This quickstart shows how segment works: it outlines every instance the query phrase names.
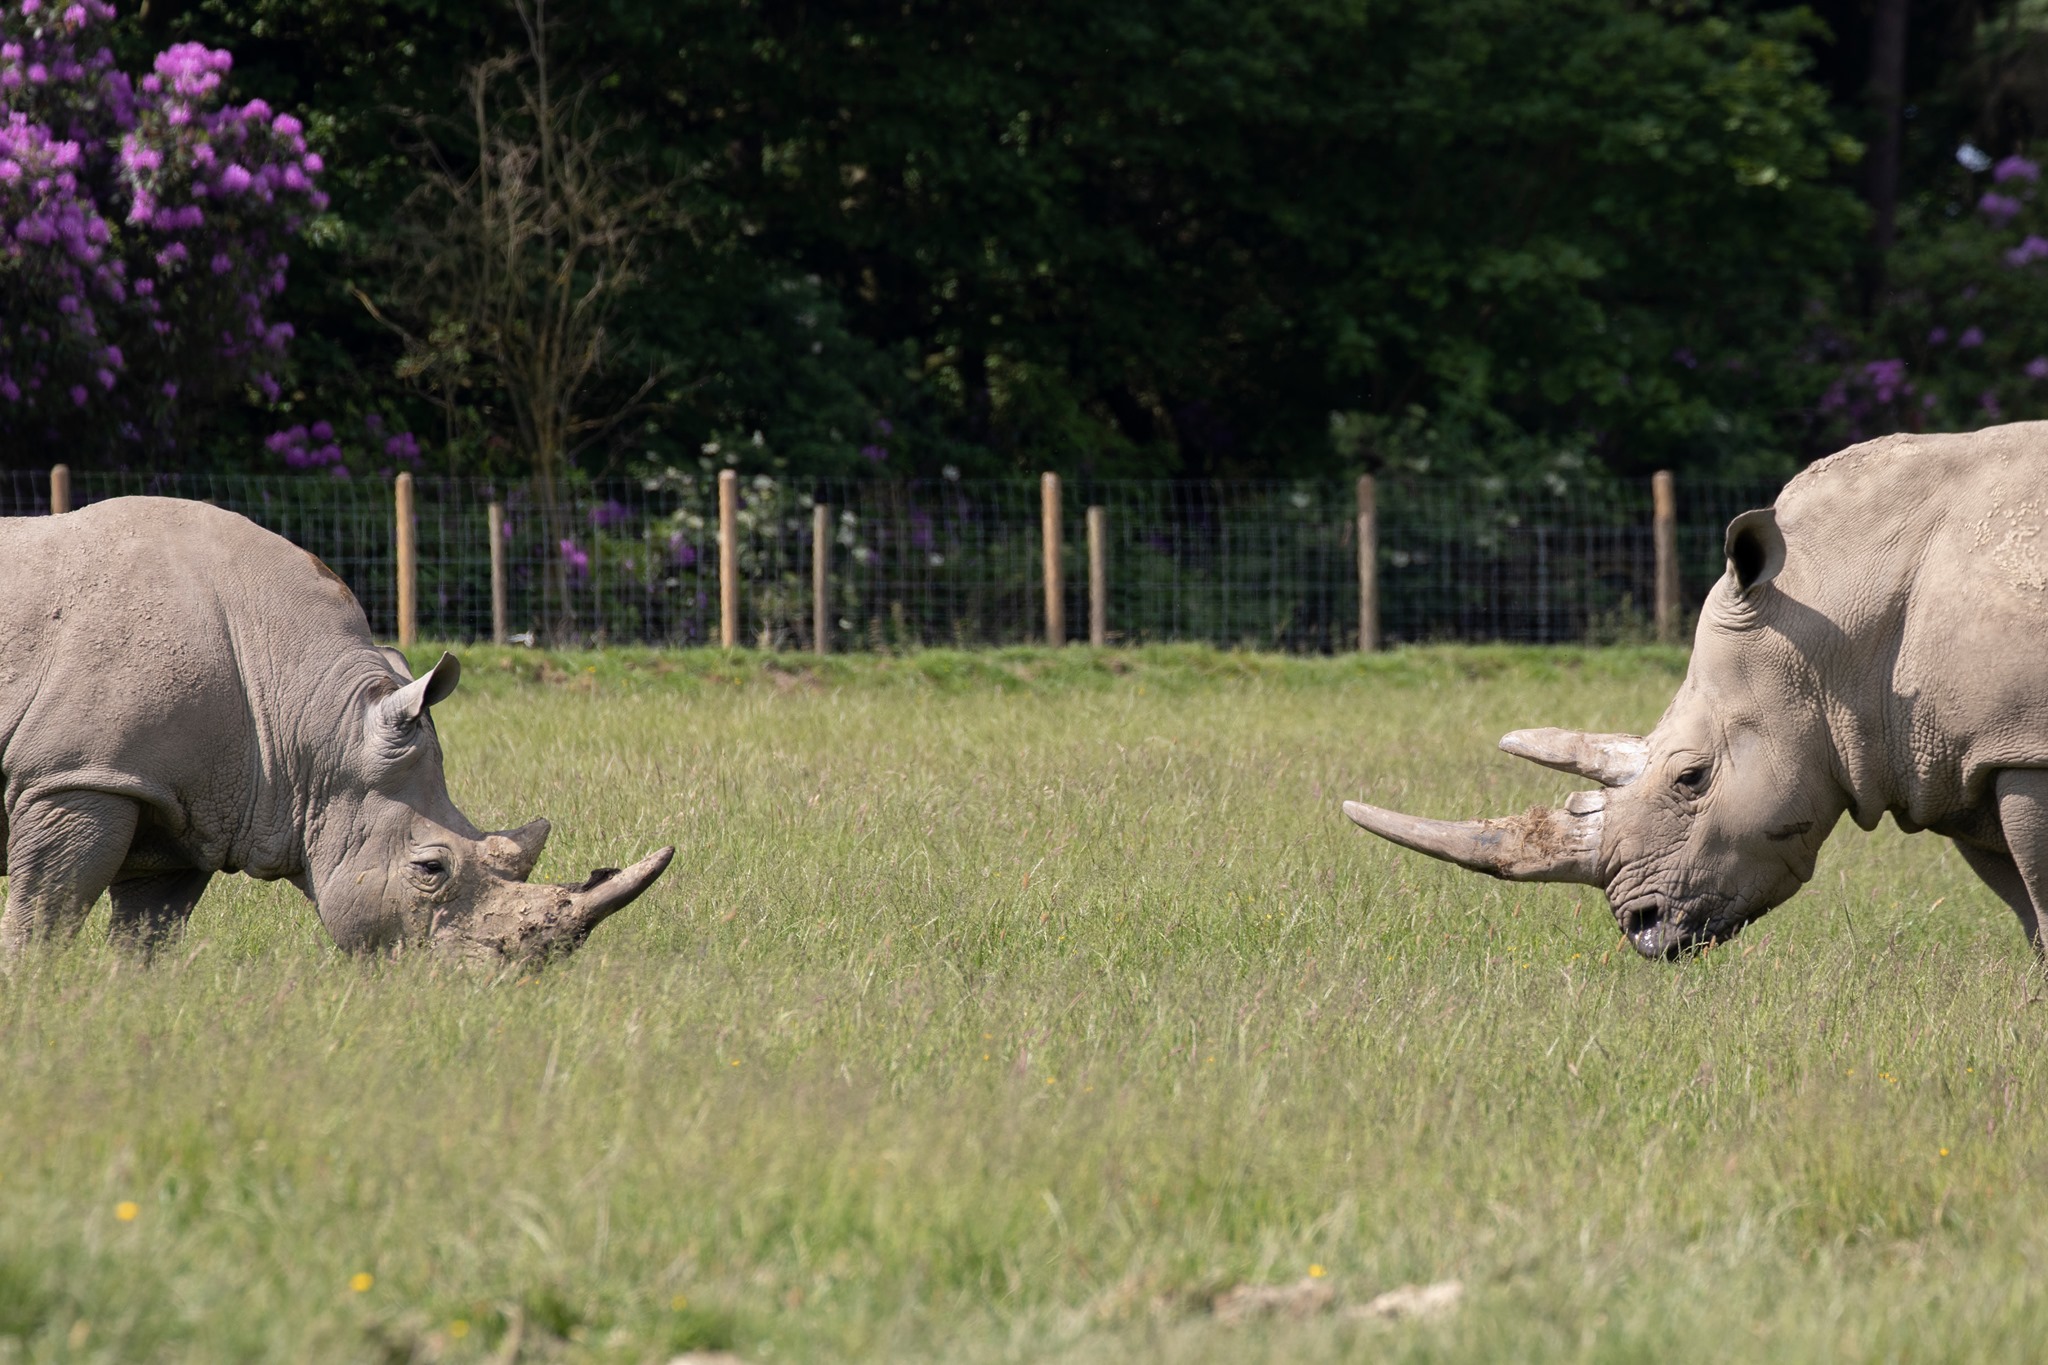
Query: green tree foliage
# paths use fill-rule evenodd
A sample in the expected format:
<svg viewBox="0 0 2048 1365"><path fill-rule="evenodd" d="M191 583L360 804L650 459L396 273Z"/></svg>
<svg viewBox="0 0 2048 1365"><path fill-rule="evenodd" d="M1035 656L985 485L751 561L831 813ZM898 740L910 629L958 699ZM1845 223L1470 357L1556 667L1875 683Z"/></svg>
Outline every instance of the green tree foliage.
<svg viewBox="0 0 2048 1365"><path fill-rule="evenodd" d="M563 36L563 60L594 80L633 150L681 204L619 326L669 380L663 405L595 459L659 465L729 458L822 473L1061 468L1086 473L1308 473L1358 462L1715 467L1789 461L1815 395L1808 318L1847 277L1862 221L1844 172L1854 154L1806 71L1810 20L1619 0L1263 0L1052 0L1028 7L977 0L857 0L824 8L791 0L614 0L585 8ZM464 65L518 45L510 10L484 0L174 0L135 22L137 44L194 36L233 49L249 92L319 110L337 218L292 283L301 336L293 410L299 419L392 401L392 344L352 300L414 172L404 148L412 116L450 113Z"/></svg>

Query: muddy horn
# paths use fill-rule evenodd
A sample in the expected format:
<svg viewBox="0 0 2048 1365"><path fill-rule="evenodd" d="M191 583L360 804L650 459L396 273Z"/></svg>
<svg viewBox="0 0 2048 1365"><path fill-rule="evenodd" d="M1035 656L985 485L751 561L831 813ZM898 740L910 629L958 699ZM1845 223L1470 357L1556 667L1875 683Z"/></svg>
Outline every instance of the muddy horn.
<svg viewBox="0 0 2048 1365"><path fill-rule="evenodd" d="M660 876L673 858L674 848L666 846L627 869L597 869L582 886L571 890L570 897L575 910L577 942L607 917L629 904Z"/></svg>
<svg viewBox="0 0 2048 1365"><path fill-rule="evenodd" d="M1568 882L1600 885L1598 859L1604 810L1604 793L1578 792L1561 809L1537 807L1519 816L1494 820L1452 822L1419 818L1357 802L1344 802L1344 813L1362 828L1410 849L1506 880Z"/></svg>
<svg viewBox="0 0 2048 1365"><path fill-rule="evenodd" d="M1641 775L1648 762L1648 744L1644 738L1625 734L1583 732L1558 728L1539 728L1513 731L1498 742L1501 750L1551 768L1594 780L1609 788L1625 786Z"/></svg>
<svg viewBox="0 0 2048 1365"><path fill-rule="evenodd" d="M470 913L454 915L437 924L433 934L438 945L462 956L496 962L532 962L575 951L602 921L634 901L667 869L675 851L667 846L626 869L600 868L578 887L530 883L497 873ZM536 853L540 836L531 827L491 837L512 845L512 835L525 835Z"/></svg>

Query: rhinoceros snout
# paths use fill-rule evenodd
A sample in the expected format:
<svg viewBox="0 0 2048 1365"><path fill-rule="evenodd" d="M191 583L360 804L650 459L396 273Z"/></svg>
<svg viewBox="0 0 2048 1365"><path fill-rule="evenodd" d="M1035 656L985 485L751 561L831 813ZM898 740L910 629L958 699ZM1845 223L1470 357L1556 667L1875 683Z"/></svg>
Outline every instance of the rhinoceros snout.
<svg viewBox="0 0 2048 1365"><path fill-rule="evenodd" d="M439 921L434 936L439 947L465 957L490 961L538 961L575 951L602 921L633 902L666 870L674 855L674 847L666 847L626 869L598 868L580 885L566 886L521 882L498 876L490 878L480 889L474 904L463 913L449 914Z"/></svg>

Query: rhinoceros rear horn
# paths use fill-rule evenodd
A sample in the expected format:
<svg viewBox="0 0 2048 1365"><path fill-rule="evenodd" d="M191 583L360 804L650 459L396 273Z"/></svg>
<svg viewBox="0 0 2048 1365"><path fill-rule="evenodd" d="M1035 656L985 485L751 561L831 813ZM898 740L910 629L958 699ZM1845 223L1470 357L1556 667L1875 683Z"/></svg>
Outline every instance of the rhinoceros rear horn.
<svg viewBox="0 0 2048 1365"><path fill-rule="evenodd" d="M551 823L543 817L520 827L486 834L483 841L486 864L499 875L521 883L528 880L542 852L551 830Z"/></svg>
<svg viewBox="0 0 2048 1365"><path fill-rule="evenodd" d="M1641 775L1647 765L1649 748L1645 739L1634 735L1584 732L1553 727L1513 731L1501 739L1498 746L1504 751L1548 767L1597 781L1607 787L1625 786Z"/></svg>
<svg viewBox="0 0 2048 1365"><path fill-rule="evenodd" d="M1566 882L1600 885L1598 865L1605 795L1590 792L1576 794L1563 809L1534 808L1520 816L1494 820L1452 822L1419 818L1357 802L1344 802L1344 813L1362 828L1403 846L1504 880Z"/></svg>

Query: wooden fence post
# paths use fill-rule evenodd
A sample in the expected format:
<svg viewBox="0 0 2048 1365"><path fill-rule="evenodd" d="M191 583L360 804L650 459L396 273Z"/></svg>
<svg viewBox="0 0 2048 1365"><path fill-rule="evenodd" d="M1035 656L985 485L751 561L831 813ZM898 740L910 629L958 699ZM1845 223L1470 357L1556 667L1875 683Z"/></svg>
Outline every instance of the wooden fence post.
<svg viewBox="0 0 2048 1365"><path fill-rule="evenodd" d="M1056 473L1047 472L1042 475L1041 489L1043 582L1045 602L1045 624L1047 643L1056 647L1065 643L1065 632L1061 546L1060 478Z"/></svg>
<svg viewBox="0 0 2048 1365"><path fill-rule="evenodd" d="M402 650L411 648L416 643L417 559L415 524L414 478L410 472L399 472L395 481L396 523L397 633L398 646Z"/></svg>
<svg viewBox="0 0 2048 1365"><path fill-rule="evenodd" d="M498 501L491 501L487 507L487 522L489 542L490 596L493 643L502 646L508 642L508 614L504 539L504 505Z"/></svg>
<svg viewBox="0 0 2048 1365"><path fill-rule="evenodd" d="M1089 641L1092 646L1105 646L1107 638L1106 511L1101 505L1093 505L1086 508L1085 521L1089 573Z"/></svg>
<svg viewBox="0 0 2048 1365"><path fill-rule="evenodd" d="M831 627L829 592L829 569L831 542L831 513L829 505L821 503L814 505L812 532L813 639L815 652L822 654L830 653Z"/></svg>
<svg viewBox="0 0 2048 1365"><path fill-rule="evenodd" d="M1380 646L1379 604L1377 593L1377 546L1376 484L1373 475L1362 475L1357 479L1356 541L1359 596L1359 651L1375 652Z"/></svg>
<svg viewBox="0 0 2048 1365"><path fill-rule="evenodd" d="M50 507L52 515L67 513L72 509L71 473L67 464L52 465L50 473Z"/></svg>
<svg viewBox="0 0 2048 1365"><path fill-rule="evenodd" d="M720 639L722 648L730 649L736 646L738 637L739 591L737 561L737 472L731 469L720 471L718 482Z"/></svg>
<svg viewBox="0 0 2048 1365"><path fill-rule="evenodd" d="M1661 644L1677 642L1680 626L1680 591L1677 546L1674 479L1670 471L1658 471L1653 476L1653 536L1655 559L1655 603L1654 608L1656 637Z"/></svg>

